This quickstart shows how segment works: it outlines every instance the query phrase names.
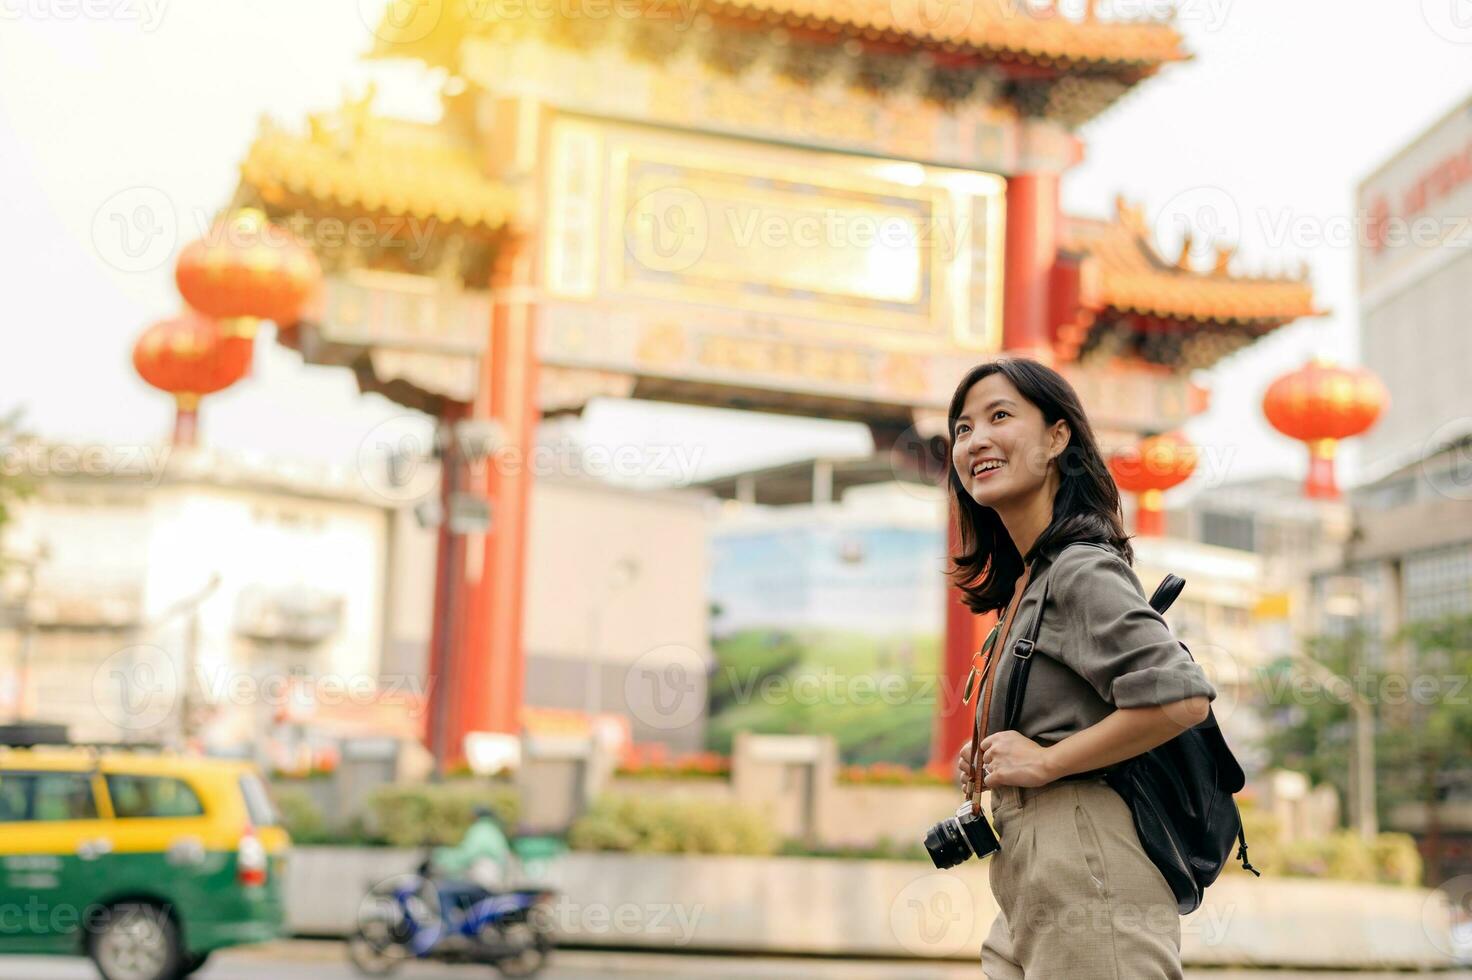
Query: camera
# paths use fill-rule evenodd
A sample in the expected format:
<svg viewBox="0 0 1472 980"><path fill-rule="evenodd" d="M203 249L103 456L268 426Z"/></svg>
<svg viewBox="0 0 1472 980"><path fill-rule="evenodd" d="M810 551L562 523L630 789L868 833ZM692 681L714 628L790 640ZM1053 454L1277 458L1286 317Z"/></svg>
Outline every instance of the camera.
<svg viewBox="0 0 1472 980"><path fill-rule="evenodd" d="M957 866L973 856L985 857L999 850L1000 844L984 811L972 812L972 803L968 801L960 806L954 816L938 822L925 834L924 845L934 865L943 870Z"/></svg>

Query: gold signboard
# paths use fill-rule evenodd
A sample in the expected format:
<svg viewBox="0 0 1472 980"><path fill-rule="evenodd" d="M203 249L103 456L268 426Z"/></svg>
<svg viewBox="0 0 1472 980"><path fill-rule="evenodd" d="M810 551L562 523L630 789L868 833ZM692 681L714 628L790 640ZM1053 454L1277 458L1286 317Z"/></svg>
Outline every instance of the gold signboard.
<svg viewBox="0 0 1472 980"><path fill-rule="evenodd" d="M994 175L562 116L551 125L544 263L543 362L672 376L709 377L734 385L804 390L901 403L932 400L933 385L952 383L954 367L1000 347L1003 180Z"/></svg>
<svg viewBox="0 0 1472 980"><path fill-rule="evenodd" d="M622 216L625 248L611 251L615 284L645 294L681 299L741 297L751 303L775 309L851 304L857 309L895 312L894 325L931 329L932 277L938 272L929 239L934 221L929 201L821 193L809 183L772 187L767 181L737 174L702 171L696 166L677 168L620 155L616 162L613 216Z"/></svg>
<svg viewBox="0 0 1472 980"><path fill-rule="evenodd" d="M809 396L898 408L945 404L958 378L984 355L957 348L949 353L899 350L853 344L818 336L800 339L755 328L738 313L724 310L690 323L666 318L658 309L642 306L617 308L598 304L551 302L541 308L538 351L544 363L624 372L635 377L711 385L710 403L722 404L719 388L742 389L748 403L755 388L771 393L769 408L790 401L790 396Z"/></svg>

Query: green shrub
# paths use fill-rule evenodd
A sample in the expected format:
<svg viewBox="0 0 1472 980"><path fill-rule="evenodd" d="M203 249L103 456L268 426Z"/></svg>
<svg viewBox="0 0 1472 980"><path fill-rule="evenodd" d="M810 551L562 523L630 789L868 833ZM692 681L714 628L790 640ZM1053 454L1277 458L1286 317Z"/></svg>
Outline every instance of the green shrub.
<svg viewBox="0 0 1472 980"><path fill-rule="evenodd" d="M725 854L768 855L776 850L776 839L767 821L757 814L725 803L681 798L610 796L598 799L569 829L568 845L577 850L667 854Z"/></svg>
<svg viewBox="0 0 1472 980"><path fill-rule="evenodd" d="M1364 841L1355 831L1342 829L1322 838L1284 843L1278 821L1268 814L1261 812L1248 800L1239 802L1251 863L1266 876L1305 877L1411 886L1419 885L1423 865L1412 838L1405 834L1381 833L1371 842ZM1235 856L1226 867L1245 874Z"/></svg>
<svg viewBox="0 0 1472 980"><path fill-rule="evenodd" d="M906 844L897 843L886 837L882 837L872 845L812 845L799 840L789 840L784 842L779 852L782 856L805 857L820 857L846 859L929 861L929 855L921 841L916 840Z"/></svg>
<svg viewBox="0 0 1472 980"><path fill-rule="evenodd" d="M1414 840L1408 833L1380 833L1370 846L1378 880L1384 883L1412 887L1418 886L1422 882L1423 862Z"/></svg>
<svg viewBox="0 0 1472 980"><path fill-rule="evenodd" d="M1245 838L1248 843L1248 857L1253 866L1264 875L1281 875L1285 873L1283 850L1281 840L1281 828L1278 820L1270 814L1260 811L1250 800L1240 800L1239 805ZM1249 874L1236 859L1234 849L1232 858L1226 866L1228 871L1235 869L1244 874Z"/></svg>
<svg viewBox="0 0 1472 980"><path fill-rule="evenodd" d="M331 839L323 842L331 845L342 846L385 847L390 843L381 833L369 826L368 820L363 814L359 813L349 818L342 826L331 833Z"/></svg>
<svg viewBox="0 0 1472 980"><path fill-rule="evenodd" d="M1289 877L1311 877L1331 880L1413 886L1419 883L1421 875L1421 860L1410 837L1402 834L1381 834L1367 843L1356 831L1343 829L1326 837L1296 841L1276 846L1274 860L1265 866L1257 861L1256 844L1250 846L1253 863L1266 873L1270 871Z"/></svg>
<svg viewBox="0 0 1472 980"><path fill-rule="evenodd" d="M458 842L472 821L475 808L485 806L494 811L510 834L516 826L519 816L519 796L512 786L479 779L456 779L444 782L419 785L390 785L379 788L367 800L364 824L368 835L381 838L394 847L417 847L427 844L450 845Z"/></svg>
<svg viewBox="0 0 1472 980"><path fill-rule="evenodd" d="M1375 880L1375 866L1368 846L1354 831L1340 830L1326 837L1295 841L1283 847L1285 873L1290 876L1313 877L1359 882L1371 882Z"/></svg>
<svg viewBox="0 0 1472 980"><path fill-rule="evenodd" d="M333 837L322 812L309 792L301 788L273 784L272 795L283 826L296 844L312 844L328 842Z"/></svg>

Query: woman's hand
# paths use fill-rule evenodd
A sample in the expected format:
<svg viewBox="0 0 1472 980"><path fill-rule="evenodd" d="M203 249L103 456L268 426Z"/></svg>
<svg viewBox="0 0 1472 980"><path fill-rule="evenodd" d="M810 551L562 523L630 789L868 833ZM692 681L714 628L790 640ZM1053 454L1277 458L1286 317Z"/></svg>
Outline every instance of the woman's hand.
<svg viewBox="0 0 1472 980"><path fill-rule="evenodd" d="M957 783L963 794L969 797L975 787L973 770L971 761L973 746L972 740L968 740L961 748L957 758L956 771Z"/></svg>
<svg viewBox="0 0 1472 980"><path fill-rule="evenodd" d="M981 741L984 784L989 790L1000 786L1037 787L1053 782L1059 776L1053 770L1047 748L1010 729L990 735Z"/></svg>

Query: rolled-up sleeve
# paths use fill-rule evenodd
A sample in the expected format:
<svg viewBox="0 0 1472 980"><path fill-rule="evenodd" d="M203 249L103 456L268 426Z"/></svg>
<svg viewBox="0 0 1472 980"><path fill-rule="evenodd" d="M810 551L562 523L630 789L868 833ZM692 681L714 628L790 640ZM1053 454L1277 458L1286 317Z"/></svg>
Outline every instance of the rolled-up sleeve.
<svg viewBox="0 0 1472 980"><path fill-rule="evenodd" d="M1063 613L1067 626L1058 653L1060 659L1089 683L1103 700L1120 709L1168 704L1194 696L1217 697L1215 689L1202 669L1172 634L1163 617L1148 603L1137 576L1122 557L1095 547L1078 546L1066 549L1057 560L1051 592Z"/></svg>

